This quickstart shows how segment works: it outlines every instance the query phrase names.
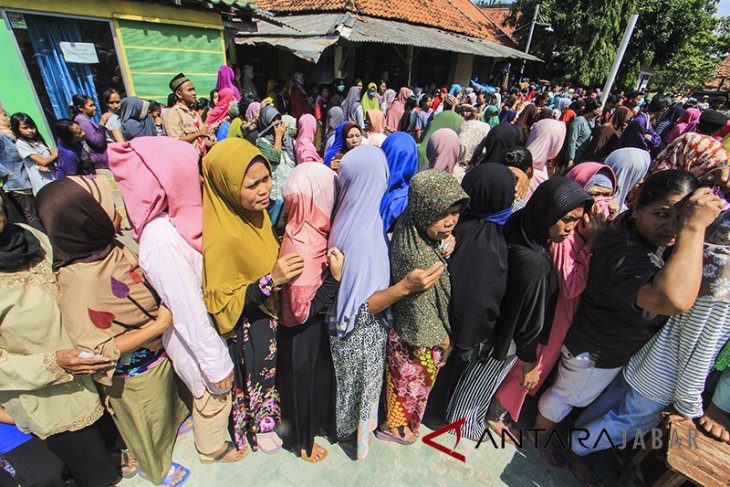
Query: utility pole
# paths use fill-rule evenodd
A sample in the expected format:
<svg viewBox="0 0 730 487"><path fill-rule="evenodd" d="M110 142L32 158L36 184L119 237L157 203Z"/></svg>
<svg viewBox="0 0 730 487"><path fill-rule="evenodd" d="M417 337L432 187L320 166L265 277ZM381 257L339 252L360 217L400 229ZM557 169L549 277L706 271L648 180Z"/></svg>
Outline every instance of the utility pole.
<svg viewBox="0 0 730 487"><path fill-rule="evenodd" d="M526 46L524 53L529 54L530 48L535 26L536 25L539 13L539 3L536 3L535 9L531 24L530 25L530 29ZM521 83L526 63L526 60L523 59L520 71L520 75L517 81L519 83L517 84Z"/></svg>
<svg viewBox="0 0 730 487"><path fill-rule="evenodd" d="M601 109L604 106L614 82L627 47L638 19L638 14L633 14L630 18L622 39L621 43L616 54L615 58L601 95L600 101Z"/></svg>

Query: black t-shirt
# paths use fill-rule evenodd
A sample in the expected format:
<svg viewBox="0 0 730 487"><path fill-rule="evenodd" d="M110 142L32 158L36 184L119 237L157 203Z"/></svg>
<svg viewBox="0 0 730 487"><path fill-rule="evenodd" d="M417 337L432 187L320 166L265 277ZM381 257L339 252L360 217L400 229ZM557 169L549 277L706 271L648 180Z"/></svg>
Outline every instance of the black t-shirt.
<svg viewBox="0 0 730 487"><path fill-rule="evenodd" d="M597 368L615 368L623 366L663 325L667 317L637 308L636 299L640 288L654 277L664 264L661 254L664 249L651 246L634 231L627 220L622 223L617 222L599 239L592 256L588 283L565 343L571 354L575 356L589 351Z"/></svg>

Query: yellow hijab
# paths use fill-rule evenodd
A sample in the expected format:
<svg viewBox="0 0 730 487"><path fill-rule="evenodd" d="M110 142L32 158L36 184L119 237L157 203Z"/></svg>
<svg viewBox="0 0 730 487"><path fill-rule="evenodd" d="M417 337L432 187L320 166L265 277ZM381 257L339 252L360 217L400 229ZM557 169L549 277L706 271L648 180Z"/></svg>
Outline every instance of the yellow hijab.
<svg viewBox="0 0 730 487"><path fill-rule="evenodd" d="M261 226L252 223L262 216L244 209L240 203L240 192L244 177L254 161L264 163L271 174L270 164L252 144L243 139L234 138L220 141L208 152L203 161L204 188L203 193L203 279L204 301L208 310L214 317L220 333L226 334L233 330L242 314L247 286L256 282L271 271L278 257L279 243L274 233L268 214L264 210ZM259 309L276 320L278 313L278 298L274 295L263 302Z"/></svg>

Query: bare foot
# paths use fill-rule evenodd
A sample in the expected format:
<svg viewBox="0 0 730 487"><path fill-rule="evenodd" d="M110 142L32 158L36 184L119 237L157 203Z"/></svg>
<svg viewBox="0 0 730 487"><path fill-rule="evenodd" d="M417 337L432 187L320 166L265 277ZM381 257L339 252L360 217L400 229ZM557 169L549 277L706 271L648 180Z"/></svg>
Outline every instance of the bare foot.
<svg viewBox="0 0 730 487"><path fill-rule="evenodd" d="M730 415L711 402L704 415L697 421L701 427L707 434L720 441L725 442L730 444Z"/></svg>
<svg viewBox="0 0 730 487"><path fill-rule="evenodd" d="M242 450L238 450L234 448L224 455L219 461L223 463L230 463L235 462L241 459L248 453L248 449ZM228 443L224 443L224 445L218 450L209 456L215 457L224 452L228 447Z"/></svg>
<svg viewBox="0 0 730 487"><path fill-rule="evenodd" d="M307 455L306 450L301 450L301 458L306 461L312 463L318 463L323 460L328 456L328 451L320 445L314 442L312 450L312 455Z"/></svg>

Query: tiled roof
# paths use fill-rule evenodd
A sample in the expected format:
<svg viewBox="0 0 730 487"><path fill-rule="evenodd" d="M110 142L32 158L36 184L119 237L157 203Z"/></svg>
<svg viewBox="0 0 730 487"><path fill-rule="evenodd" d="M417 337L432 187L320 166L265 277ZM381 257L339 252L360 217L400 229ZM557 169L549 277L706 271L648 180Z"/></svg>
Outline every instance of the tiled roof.
<svg viewBox="0 0 730 487"><path fill-rule="evenodd" d="M481 7L481 10L485 15L489 19L496 25L498 29L512 40L515 40L513 36L515 28L505 22L511 16L511 8L506 6L500 6L498 7Z"/></svg>
<svg viewBox="0 0 730 487"><path fill-rule="evenodd" d="M510 41L503 36L498 28L484 15L480 9L469 0L294 0L256 0L255 2L261 9L279 14L298 14L348 11L374 17L394 20L440 28L447 31L464 34L498 43L512 46Z"/></svg>
<svg viewBox="0 0 730 487"><path fill-rule="evenodd" d="M716 74L716 78L730 78L730 55L721 62L717 69Z"/></svg>

